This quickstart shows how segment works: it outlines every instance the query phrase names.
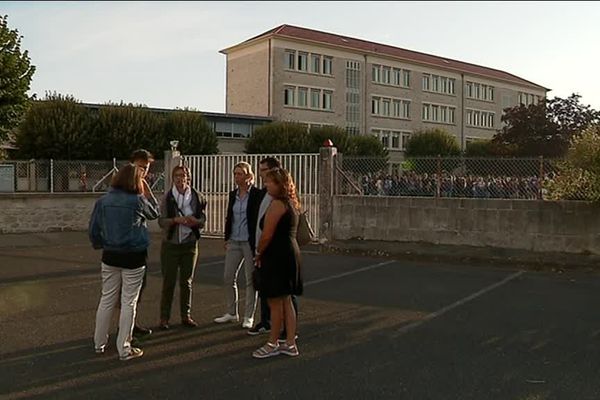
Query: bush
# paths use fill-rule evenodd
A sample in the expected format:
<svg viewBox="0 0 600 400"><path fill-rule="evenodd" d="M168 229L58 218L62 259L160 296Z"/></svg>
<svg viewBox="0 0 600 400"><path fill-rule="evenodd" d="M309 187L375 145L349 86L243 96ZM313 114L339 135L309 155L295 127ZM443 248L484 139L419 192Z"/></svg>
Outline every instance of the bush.
<svg viewBox="0 0 600 400"><path fill-rule="evenodd" d="M405 156L410 157L445 156L460 156L461 150L457 140L453 135L441 129L429 129L431 130L417 131L407 142Z"/></svg>
<svg viewBox="0 0 600 400"><path fill-rule="evenodd" d="M559 172L557 176L552 179L545 185L550 199L559 200L577 200L600 201L600 125L593 125L572 139L565 161L559 164Z"/></svg>

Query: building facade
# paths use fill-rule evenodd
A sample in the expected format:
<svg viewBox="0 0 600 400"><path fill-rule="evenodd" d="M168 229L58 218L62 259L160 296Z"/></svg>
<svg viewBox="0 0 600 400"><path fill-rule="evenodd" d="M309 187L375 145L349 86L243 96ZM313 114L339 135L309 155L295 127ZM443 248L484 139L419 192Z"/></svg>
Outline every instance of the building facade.
<svg viewBox="0 0 600 400"><path fill-rule="evenodd" d="M391 159L400 160L407 141L415 131L431 128L441 128L455 135L463 149L470 140L491 138L500 127L503 109L517 105L535 103L546 96L547 88L503 71L390 46L289 25L282 25L270 31L221 51L227 57L226 98L226 112L241 115L256 115L281 120L296 121L309 125L335 125L346 128L351 134L375 134L390 152Z"/></svg>

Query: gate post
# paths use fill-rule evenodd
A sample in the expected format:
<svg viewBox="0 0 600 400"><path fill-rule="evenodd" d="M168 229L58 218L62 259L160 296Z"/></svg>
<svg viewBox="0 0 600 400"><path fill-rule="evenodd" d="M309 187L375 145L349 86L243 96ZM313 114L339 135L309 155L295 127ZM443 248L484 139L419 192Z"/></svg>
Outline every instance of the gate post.
<svg viewBox="0 0 600 400"><path fill-rule="evenodd" d="M329 147L320 147L319 183L318 181L319 193L319 228L318 226L319 241L322 243L333 239L333 229L332 225L333 219L333 201L335 178L335 165L337 150L330 141L323 145L331 144Z"/></svg>
<svg viewBox="0 0 600 400"><path fill-rule="evenodd" d="M177 166L182 165L182 159L181 155L179 151L172 147L172 149L164 152L164 192L169 191L172 185L171 178L171 173L174 167Z"/></svg>

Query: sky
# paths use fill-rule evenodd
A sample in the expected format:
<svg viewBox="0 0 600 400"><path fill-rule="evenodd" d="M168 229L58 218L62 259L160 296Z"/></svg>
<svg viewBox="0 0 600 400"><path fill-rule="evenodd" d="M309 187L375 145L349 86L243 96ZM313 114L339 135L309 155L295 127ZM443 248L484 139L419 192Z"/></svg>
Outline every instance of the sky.
<svg viewBox="0 0 600 400"><path fill-rule="evenodd" d="M23 35L22 48L28 50L36 71L32 81L30 93L42 98L47 91L69 94L82 101L91 103L126 102L161 108L190 107L202 111L225 112L225 79L226 57L218 51L283 24L290 24L386 44L503 70L552 89L548 96L566 97L573 93L581 94L583 103L600 110L600 53L597 48L600 37L600 2L14 2L0 1L0 14L7 15L9 26Z"/></svg>

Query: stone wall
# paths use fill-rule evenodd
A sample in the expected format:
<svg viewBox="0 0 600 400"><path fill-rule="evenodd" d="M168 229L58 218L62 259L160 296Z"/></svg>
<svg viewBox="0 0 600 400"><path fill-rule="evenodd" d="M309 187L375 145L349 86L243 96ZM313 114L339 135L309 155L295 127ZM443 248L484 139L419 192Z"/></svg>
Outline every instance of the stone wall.
<svg viewBox="0 0 600 400"><path fill-rule="evenodd" d="M381 241L418 242L435 244L475 246L525 250L537 252L557 252L600 255L600 206L584 202L548 202L520 200L405 198L360 196L335 196L333 206L333 240L357 239Z"/></svg>
<svg viewBox="0 0 600 400"><path fill-rule="evenodd" d="M24 194L0 194L0 234L7 233L18 233L64 231L82 231L87 230L90 217L95 202L101 194L95 193L63 193L59 194L37 193L28 193ZM159 231L157 221L150 221L149 225L150 231Z"/></svg>

